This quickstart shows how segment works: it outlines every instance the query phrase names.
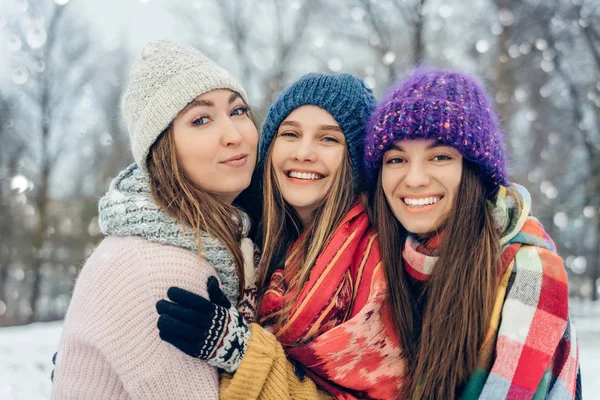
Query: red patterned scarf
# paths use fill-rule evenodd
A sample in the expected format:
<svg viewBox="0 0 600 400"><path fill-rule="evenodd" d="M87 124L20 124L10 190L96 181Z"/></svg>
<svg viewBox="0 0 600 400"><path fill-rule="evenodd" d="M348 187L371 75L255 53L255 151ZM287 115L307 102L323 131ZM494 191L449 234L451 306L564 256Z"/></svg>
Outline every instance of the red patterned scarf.
<svg viewBox="0 0 600 400"><path fill-rule="evenodd" d="M478 367L461 395L462 399L494 398L543 399L572 399L577 397L579 364L575 330L568 316L568 295L567 276L562 260L556 253L556 247L537 219L530 216L530 195L522 186L512 185L507 187L501 187L495 203L490 205L496 226L501 235L502 255L502 267L495 303L486 337L479 354ZM409 236L404 247L403 256L408 273L417 281L427 281L437 261L439 246L442 238L437 236L423 243L415 236Z"/></svg>
<svg viewBox="0 0 600 400"><path fill-rule="evenodd" d="M381 264L381 258L375 232L371 228L362 204L356 204L346 215L318 258L289 315L289 319L283 324L274 326L274 332L289 357L303 366L309 376L338 399L371 398L385 399L397 397L402 386L403 366L400 356L399 343L388 311L384 305L387 287ZM284 304L298 276L287 276L285 270L277 270L273 276L260 308L260 322L268 323ZM297 246L293 246L286 263L298 255Z"/></svg>

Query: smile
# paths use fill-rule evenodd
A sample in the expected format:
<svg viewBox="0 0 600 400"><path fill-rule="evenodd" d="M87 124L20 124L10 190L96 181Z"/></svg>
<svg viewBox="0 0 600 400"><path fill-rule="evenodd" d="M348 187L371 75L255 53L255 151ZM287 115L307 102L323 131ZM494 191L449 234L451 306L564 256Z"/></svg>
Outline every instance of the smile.
<svg viewBox="0 0 600 400"><path fill-rule="evenodd" d="M435 204L439 201L440 201L442 197L440 196L433 196L429 197L417 199L413 198L402 198L403 201L407 206L412 207L417 207L415 208L423 207Z"/></svg>
<svg viewBox="0 0 600 400"><path fill-rule="evenodd" d="M231 167L240 167L245 165L248 160L248 154L239 154L220 162L223 164L227 165Z"/></svg>
<svg viewBox="0 0 600 400"><path fill-rule="evenodd" d="M293 178L305 180L319 180L324 178L325 177L316 173L306 172L293 171L289 171L287 174L288 177Z"/></svg>

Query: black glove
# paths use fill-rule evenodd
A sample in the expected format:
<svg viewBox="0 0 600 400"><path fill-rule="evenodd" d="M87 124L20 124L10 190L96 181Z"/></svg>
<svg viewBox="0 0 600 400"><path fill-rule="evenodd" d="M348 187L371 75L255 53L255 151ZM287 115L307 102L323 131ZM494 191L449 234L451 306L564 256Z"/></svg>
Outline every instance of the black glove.
<svg viewBox="0 0 600 400"><path fill-rule="evenodd" d="M219 287L216 277L209 277L207 287L210 301L200 296L177 287L169 287L167 294L171 301L161 300L157 302L156 308L160 316L157 324L161 339L171 344L188 355L206 360L210 364L229 372L236 372L245 352L250 335L250 330L247 322L231 304Z"/></svg>

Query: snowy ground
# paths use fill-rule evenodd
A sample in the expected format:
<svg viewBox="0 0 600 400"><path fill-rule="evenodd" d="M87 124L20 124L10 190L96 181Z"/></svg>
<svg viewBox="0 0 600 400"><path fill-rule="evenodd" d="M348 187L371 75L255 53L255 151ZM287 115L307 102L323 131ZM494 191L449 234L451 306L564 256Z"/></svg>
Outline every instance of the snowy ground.
<svg viewBox="0 0 600 400"><path fill-rule="evenodd" d="M0 328L0 399L7 400L28 400L49 399L51 388L50 375L52 368L51 358L57 347L62 327L62 322L53 322L49 323L37 323L22 327ZM577 315L581 311L585 312L586 317L575 317L575 322L578 330L579 338L583 388L584 399L598 398L600 394L600 309L595 310L578 310Z"/></svg>

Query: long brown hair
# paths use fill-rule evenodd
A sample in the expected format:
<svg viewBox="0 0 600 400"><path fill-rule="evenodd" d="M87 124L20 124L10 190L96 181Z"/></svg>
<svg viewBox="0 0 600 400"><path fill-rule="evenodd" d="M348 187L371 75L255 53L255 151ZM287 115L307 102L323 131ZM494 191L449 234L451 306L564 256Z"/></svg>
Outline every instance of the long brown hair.
<svg viewBox="0 0 600 400"><path fill-rule="evenodd" d="M277 315L279 322L285 322L297 297L308 278L316 260L337 227L352 205L354 193L352 168L347 148L344 153L340 167L335 175L331 186L327 194L314 211L310 224L303 228L296 212L283 198L276 178L271 156L275 139L271 144L267 154L264 166L263 195L262 247L263 251L259 265L257 286L262 289L261 298L267 288L271 273L275 268L282 267L282 263L285 259L286 251L292 243L296 241L302 232L306 232L298 244L299 257L294 258L294 265L286 265L286 269L299 273L297 282L294 286L293 296L289 298L281 311Z"/></svg>
<svg viewBox="0 0 600 400"><path fill-rule="evenodd" d="M244 261L240 246L243 233L241 216L236 207L217 198L196 185L185 175L177 160L172 124L161 134L150 150L147 163L153 197L168 214L192 228L198 235L198 252L202 249L200 231L204 231L221 242L229 252L235 264L239 278L239 292L241 297L245 281L244 270Z"/></svg>
<svg viewBox="0 0 600 400"><path fill-rule="evenodd" d="M440 255L433 272L424 288L423 297L413 289L403 263L401 255L408 233L393 214L386 200L381 183L381 169L376 188L368 193L368 212L379 234L381 251L388 289L388 300L393 322L396 328L407 364L407 380L404 397L425 399L456 398L477 367L478 353L487 332L496 289L497 277L500 266L500 247L498 234L494 228L491 212L485 203L494 196L494 191L486 186L476 166L471 162L463 160L463 171L453 211L444 222L445 238L439 247Z"/></svg>

